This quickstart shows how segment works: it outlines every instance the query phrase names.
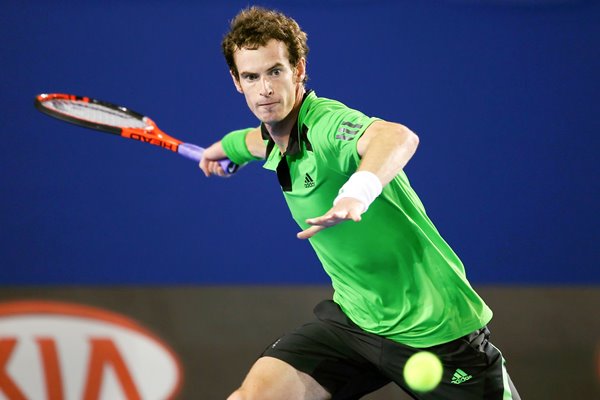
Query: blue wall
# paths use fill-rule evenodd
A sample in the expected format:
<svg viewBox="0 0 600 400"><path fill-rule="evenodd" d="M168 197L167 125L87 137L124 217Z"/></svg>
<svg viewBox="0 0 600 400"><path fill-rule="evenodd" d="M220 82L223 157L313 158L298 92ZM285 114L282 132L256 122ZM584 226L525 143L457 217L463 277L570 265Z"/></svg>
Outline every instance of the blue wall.
<svg viewBox="0 0 600 400"><path fill-rule="evenodd" d="M0 284L77 283L319 283L327 281L307 243L294 238L297 230L285 206L275 176L253 164L229 180L205 179L193 163L157 148L74 127L41 115L31 106L34 95L43 92L69 92L121 103L150 116L167 132L192 143L208 145L233 129L257 124L233 86L218 46L230 20L246 1L138 1L88 2L2 1L0 16L0 120L2 124L0 155ZM261 2L293 15L309 35L309 86L322 96L333 97L368 114L406 124L420 135L421 146L406 170L434 222L464 260L473 283L514 284L599 283L598 136L600 129L600 4L596 1L414 1L301 1Z"/></svg>

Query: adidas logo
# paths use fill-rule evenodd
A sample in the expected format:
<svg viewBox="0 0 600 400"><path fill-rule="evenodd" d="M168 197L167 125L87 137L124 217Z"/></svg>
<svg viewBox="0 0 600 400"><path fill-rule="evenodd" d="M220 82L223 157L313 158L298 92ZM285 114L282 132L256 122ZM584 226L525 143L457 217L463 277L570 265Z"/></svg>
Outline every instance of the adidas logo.
<svg viewBox="0 0 600 400"><path fill-rule="evenodd" d="M452 384L460 384L465 382L471 379L472 375L467 374L467 373L460 369L457 369L454 374L451 381Z"/></svg>
<svg viewBox="0 0 600 400"><path fill-rule="evenodd" d="M305 176L304 187L307 188L313 187L315 186L315 182L314 181L308 173L307 172Z"/></svg>

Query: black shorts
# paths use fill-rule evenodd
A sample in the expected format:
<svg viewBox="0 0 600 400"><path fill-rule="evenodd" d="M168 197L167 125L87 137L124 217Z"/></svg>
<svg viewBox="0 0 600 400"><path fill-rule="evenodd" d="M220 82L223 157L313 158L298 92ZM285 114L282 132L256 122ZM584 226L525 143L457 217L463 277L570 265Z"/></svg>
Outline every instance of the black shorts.
<svg viewBox="0 0 600 400"><path fill-rule="evenodd" d="M352 322L333 301L323 301L316 306L314 311L317 319L280 338L267 348L262 355L276 358L311 376L332 395L333 400L346 400L357 399L382 387L390 382L394 382L415 399L436 399L487 400L520 399L505 369L505 362L499 350L489 342L489 331L485 326L471 334L447 343L423 349L413 348L365 331ZM439 387L426 393L417 393L410 390L403 379L403 368L408 358L414 353L425 349L438 355L444 367L443 377Z"/></svg>

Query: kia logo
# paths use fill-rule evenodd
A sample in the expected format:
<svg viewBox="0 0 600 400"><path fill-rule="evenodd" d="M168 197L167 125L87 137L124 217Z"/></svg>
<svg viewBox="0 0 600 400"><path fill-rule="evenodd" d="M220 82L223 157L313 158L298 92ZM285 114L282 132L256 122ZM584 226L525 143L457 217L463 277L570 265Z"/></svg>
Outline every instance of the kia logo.
<svg viewBox="0 0 600 400"><path fill-rule="evenodd" d="M163 400L175 398L182 384L182 371L180 363L174 352L157 336L128 317L93 307L68 303L44 301L16 301L0 303L0 399L19 400L80 400Z"/></svg>

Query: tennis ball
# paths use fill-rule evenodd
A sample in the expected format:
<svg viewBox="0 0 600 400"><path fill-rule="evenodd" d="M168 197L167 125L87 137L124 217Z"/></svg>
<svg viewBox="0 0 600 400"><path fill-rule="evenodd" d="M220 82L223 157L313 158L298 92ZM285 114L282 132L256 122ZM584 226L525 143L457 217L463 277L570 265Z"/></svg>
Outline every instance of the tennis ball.
<svg viewBox="0 0 600 400"><path fill-rule="evenodd" d="M412 355L406 362L403 373L405 381L410 388L419 392L426 392L435 389L441 380L443 372L443 367L441 362L437 356L431 352L421 351Z"/></svg>

